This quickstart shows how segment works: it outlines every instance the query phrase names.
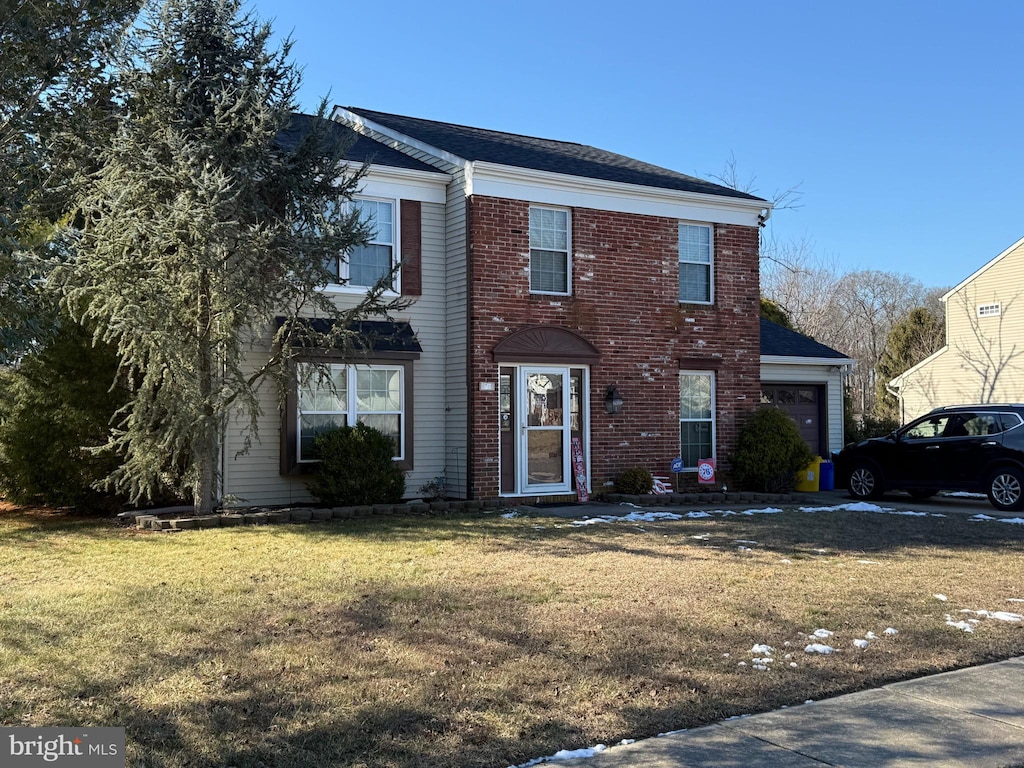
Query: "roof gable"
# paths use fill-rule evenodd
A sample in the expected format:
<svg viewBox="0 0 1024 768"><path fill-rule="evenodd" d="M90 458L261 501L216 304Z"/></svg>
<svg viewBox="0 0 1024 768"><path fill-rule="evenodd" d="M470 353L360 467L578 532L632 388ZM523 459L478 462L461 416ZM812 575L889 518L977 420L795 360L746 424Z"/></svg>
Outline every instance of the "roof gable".
<svg viewBox="0 0 1024 768"><path fill-rule="evenodd" d="M949 297L953 295L982 274L1013 253L1024 244L1024 238L1022 238L996 256L947 292L942 296L942 300L947 301Z"/></svg>
<svg viewBox="0 0 1024 768"><path fill-rule="evenodd" d="M765 356L815 358L847 360L847 356L809 337L775 323L762 317L760 321L760 355Z"/></svg>
<svg viewBox="0 0 1024 768"><path fill-rule="evenodd" d="M349 112L435 148L468 161L479 161L514 167L593 179L753 201L766 202L756 196L624 156L582 144L533 137L391 114L355 107L345 107Z"/></svg>

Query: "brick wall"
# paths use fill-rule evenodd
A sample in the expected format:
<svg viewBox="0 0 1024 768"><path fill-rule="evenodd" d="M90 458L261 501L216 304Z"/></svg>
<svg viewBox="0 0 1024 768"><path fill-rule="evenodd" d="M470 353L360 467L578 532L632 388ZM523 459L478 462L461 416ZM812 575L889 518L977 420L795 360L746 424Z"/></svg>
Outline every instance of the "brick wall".
<svg viewBox="0 0 1024 768"><path fill-rule="evenodd" d="M470 441L469 470L473 497L489 497L498 493L497 392L480 392L480 382L497 382L497 368L490 351L507 335L528 325L551 324L578 332L601 351L601 361L591 367L590 390L592 487L598 491L624 468L639 464L667 475L671 459L679 455L678 376L679 369L712 369L716 372L717 452L720 470L728 471L727 458L744 418L759 402L759 317L758 229L754 227L714 225L714 306L678 304L678 220L586 209L572 209L572 297L530 295L529 290L529 202L474 196L469 203L468 235L470 268ZM623 412L614 416L606 414L603 401L607 385L616 384L625 401Z"/></svg>

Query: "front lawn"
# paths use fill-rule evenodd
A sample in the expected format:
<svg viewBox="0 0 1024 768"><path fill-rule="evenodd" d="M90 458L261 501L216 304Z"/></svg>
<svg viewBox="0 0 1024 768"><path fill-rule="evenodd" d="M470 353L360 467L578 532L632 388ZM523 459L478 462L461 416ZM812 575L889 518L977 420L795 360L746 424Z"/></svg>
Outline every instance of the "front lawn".
<svg viewBox="0 0 1024 768"><path fill-rule="evenodd" d="M130 766L506 766L570 748L644 737L914 676L1024 654L1024 601L1024 525L950 517L914 517L852 512L754 514L652 522L620 521L578 526L567 520L524 517L378 518L321 524L213 529L172 534L129 531L108 523L2 508L0 526L0 725L116 725L127 727ZM805 652L815 643L831 653Z"/></svg>

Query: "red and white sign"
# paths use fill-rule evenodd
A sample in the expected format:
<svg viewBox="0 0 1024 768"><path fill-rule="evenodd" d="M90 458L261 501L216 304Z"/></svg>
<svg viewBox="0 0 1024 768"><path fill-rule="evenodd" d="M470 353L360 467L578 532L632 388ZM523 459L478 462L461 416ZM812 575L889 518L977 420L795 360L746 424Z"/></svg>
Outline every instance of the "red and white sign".
<svg viewBox="0 0 1024 768"><path fill-rule="evenodd" d="M581 440L578 436L571 439L571 445L572 463L578 500L580 502L587 502L589 498L588 486L585 460L583 454Z"/></svg>
<svg viewBox="0 0 1024 768"><path fill-rule="evenodd" d="M700 459L698 462L697 471L699 484L715 484L715 459Z"/></svg>

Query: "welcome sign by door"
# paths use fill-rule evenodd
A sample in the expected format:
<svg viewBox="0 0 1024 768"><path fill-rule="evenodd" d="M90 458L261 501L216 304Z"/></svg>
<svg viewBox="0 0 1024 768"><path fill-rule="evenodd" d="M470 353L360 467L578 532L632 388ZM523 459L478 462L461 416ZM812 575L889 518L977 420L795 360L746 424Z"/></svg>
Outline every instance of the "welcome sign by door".
<svg viewBox="0 0 1024 768"><path fill-rule="evenodd" d="M578 437L573 437L571 441L573 472L577 493L578 502L587 502L589 498L585 459L584 458L581 439Z"/></svg>

